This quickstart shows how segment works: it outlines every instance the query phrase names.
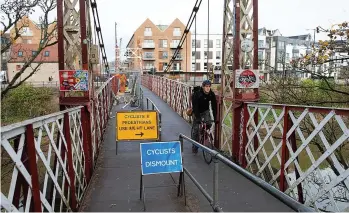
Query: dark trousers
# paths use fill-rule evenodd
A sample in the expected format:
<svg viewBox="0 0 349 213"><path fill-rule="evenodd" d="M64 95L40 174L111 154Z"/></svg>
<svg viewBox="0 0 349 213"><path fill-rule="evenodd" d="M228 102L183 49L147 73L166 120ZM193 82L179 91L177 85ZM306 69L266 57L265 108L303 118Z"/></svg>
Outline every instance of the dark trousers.
<svg viewBox="0 0 349 213"><path fill-rule="evenodd" d="M210 114L209 110L206 111L202 113L201 113L199 118L196 118L194 115L194 118L191 131L191 139L196 141L197 142L201 142L199 141L200 129L200 123L202 120L203 119L204 121L208 121L212 120ZM198 147L194 145L193 144L193 149L195 146L196 150Z"/></svg>

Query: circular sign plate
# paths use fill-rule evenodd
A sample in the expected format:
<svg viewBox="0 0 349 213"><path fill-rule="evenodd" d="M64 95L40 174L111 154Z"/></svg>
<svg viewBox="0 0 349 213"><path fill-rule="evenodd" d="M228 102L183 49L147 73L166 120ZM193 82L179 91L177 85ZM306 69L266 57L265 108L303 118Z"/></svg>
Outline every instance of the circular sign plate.
<svg viewBox="0 0 349 213"><path fill-rule="evenodd" d="M253 49L254 44L252 40L250 39L244 39L243 41L242 39L241 46L241 50L244 52L251 52Z"/></svg>
<svg viewBox="0 0 349 213"><path fill-rule="evenodd" d="M244 88L248 88L254 85L257 81L257 77L253 71L249 70L244 70L243 73L242 71L238 77L238 80L239 84L243 86Z"/></svg>

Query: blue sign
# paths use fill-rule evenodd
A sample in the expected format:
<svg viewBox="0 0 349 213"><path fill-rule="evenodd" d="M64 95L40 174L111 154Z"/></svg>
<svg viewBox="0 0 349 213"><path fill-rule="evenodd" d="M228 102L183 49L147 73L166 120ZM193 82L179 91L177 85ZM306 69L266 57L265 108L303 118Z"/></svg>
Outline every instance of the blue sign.
<svg viewBox="0 0 349 213"><path fill-rule="evenodd" d="M181 172L183 171L181 151L181 145L179 141L174 141L172 142L158 142L144 143L140 143L141 163L142 171L142 175L156 174L161 173L170 173Z"/></svg>

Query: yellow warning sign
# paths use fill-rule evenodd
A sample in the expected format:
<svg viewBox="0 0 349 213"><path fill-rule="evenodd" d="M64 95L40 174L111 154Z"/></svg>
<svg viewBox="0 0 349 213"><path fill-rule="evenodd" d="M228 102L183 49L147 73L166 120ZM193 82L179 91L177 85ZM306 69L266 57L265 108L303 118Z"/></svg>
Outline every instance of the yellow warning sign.
<svg viewBox="0 0 349 213"><path fill-rule="evenodd" d="M129 112L116 112L116 141L131 140L158 140L159 136L158 125L158 115L157 111L133 111Z"/></svg>

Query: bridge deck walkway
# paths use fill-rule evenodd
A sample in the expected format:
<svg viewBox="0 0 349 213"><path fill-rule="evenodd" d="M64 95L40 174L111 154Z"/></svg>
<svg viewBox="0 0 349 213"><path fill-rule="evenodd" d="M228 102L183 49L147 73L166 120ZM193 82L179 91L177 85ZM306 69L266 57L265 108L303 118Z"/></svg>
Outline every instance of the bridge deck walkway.
<svg viewBox="0 0 349 213"><path fill-rule="evenodd" d="M90 185L83 202L80 211L101 211L105 212L118 211L130 211L134 212L143 211L143 205L139 198L140 172L140 163L139 142L120 142L118 146L118 155L116 155L115 134L115 119L110 119L105 135L105 140L102 145L96 169ZM291 209L262 189L225 165L220 163L219 168L219 201L220 205L224 211L265 212L289 212L293 210ZM147 211L163 211L170 212L181 211L209 212L213 210L206 199L196 187L190 179L186 176L187 207L184 206L184 199L176 197L177 189L174 187L146 189L146 203ZM170 141L177 140L180 133L190 136L190 125L184 120L157 96L143 86L144 96L152 100L162 113L162 141ZM191 152L191 144L184 142L184 151L183 153L184 165L194 176L205 189L211 194L213 182L213 163L207 165L204 161L202 154L193 155ZM145 183L147 186L163 184L173 184L171 176L168 174L145 176ZM121 109L121 104L113 108L114 112ZM178 182L178 174L173 174L174 179Z"/></svg>

